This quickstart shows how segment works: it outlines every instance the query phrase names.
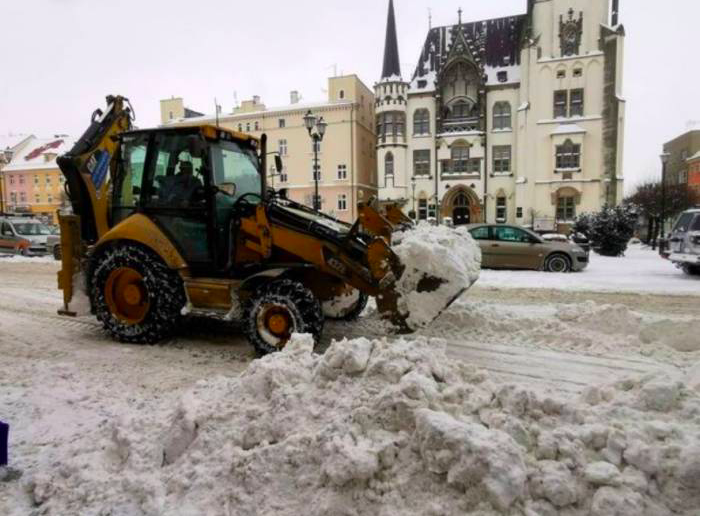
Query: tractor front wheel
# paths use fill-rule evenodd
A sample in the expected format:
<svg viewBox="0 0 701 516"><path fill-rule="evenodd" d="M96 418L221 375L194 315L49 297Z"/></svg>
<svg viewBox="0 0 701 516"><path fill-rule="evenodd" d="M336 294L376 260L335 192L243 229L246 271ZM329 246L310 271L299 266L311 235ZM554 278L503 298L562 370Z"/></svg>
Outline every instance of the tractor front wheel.
<svg viewBox="0 0 701 516"><path fill-rule="evenodd" d="M180 318L180 312L185 303L185 295L182 281L179 275L164 264L158 256L148 250L135 246L128 245L109 248L98 256L92 277L91 294L96 315L107 332L120 341L131 343L156 343L171 334Z"/></svg>
<svg viewBox="0 0 701 516"><path fill-rule="evenodd" d="M320 304L312 292L301 283L291 280L276 280L263 286L249 299L244 310L244 330L247 337L260 356L281 350L287 343L293 333L310 333L318 343L323 327L324 319Z"/></svg>
<svg viewBox="0 0 701 516"><path fill-rule="evenodd" d="M368 295L352 287L341 295L333 298L322 303L322 309L326 318L334 320L353 321L357 319L365 308L368 301Z"/></svg>

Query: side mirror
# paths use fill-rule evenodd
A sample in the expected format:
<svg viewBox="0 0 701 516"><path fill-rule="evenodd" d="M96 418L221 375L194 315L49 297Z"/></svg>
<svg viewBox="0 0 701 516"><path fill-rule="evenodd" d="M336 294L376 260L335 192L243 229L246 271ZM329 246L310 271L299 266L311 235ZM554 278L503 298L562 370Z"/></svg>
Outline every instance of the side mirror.
<svg viewBox="0 0 701 516"><path fill-rule="evenodd" d="M225 194L233 197L236 193L236 184L234 183L222 183L222 184L218 186L218 191L219 191Z"/></svg>
<svg viewBox="0 0 701 516"><path fill-rule="evenodd" d="M282 160L279 154L275 154L274 158L276 171L279 173L283 170L283 165Z"/></svg>

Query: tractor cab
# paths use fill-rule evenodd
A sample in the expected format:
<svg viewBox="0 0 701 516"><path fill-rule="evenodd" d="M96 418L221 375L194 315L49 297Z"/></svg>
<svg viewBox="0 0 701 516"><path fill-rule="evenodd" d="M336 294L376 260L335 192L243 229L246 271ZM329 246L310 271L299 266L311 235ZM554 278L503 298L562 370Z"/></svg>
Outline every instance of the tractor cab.
<svg viewBox="0 0 701 516"><path fill-rule="evenodd" d="M243 134L209 126L133 131L121 135L110 200L110 227L114 227L136 213L144 214L158 226L174 245L193 272L204 271L218 275L228 275L237 216L249 212L262 201L264 192L259 140Z"/></svg>

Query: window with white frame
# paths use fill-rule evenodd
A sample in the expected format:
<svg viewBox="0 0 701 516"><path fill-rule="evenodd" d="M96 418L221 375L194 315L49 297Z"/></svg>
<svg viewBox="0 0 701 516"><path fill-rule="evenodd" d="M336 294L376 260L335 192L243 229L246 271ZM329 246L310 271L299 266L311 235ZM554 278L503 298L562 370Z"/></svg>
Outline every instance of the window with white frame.
<svg viewBox="0 0 701 516"><path fill-rule="evenodd" d="M430 121L429 123L430 115L428 109L422 108L424 109L418 109L414 112L413 121L413 135L426 135L430 134Z"/></svg>
<svg viewBox="0 0 701 516"><path fill-rule="evenodd" d="M312 180L320 181L321 179L321 171L320 164L316 164L312 166Z"/></svg>
<svg viewBox="0 0 701 516"><path fill-rule="evenodd" d="M239 132L243 132L243 128L241 123L239 123L238 126L238 130Z"/></svg>
<svg viewBox="0 0 701 516"><path fill-rule="evenodd" d="M347 195L345 194L339 194L337 200L337 209L340 211L346 211L347 209Z"/></svg>
<svg viewBox="0 0 701 516"><path fill-rule="evenodd" d="M52 194L48 193L50 194L47 194L47 200L49 204L53 203L53 198Z"/></svg>
<svg viewBox="0 0 701 516"><path fill-rule="evenodd" d="M281 128L285 128L286 124L286 122L284 118L282 118L278 120L278 127Z"/></svg>
<svg viewBox="0 0 701 516"><path fill-rule="evenodd" d="M278 141L278 151L281 157L282 156L286 156L287 154L287 140L285 139L281 139L279 140Z"/></svg>
<svg viewBox="0 0 701 516"><path fill-rule="evenodd" d="M506 222L507 213L506 198L505 196L498 196L496 199L496 223L502 223Z"/></svg>
<svg viewBox="0 0 701 516"><path fill-rule="evenodd" d="M385 156L385 177L394 175L394 158L392 153L388 152Z"/></svg>
<svg viewBox="0 0 701 516"><path fill-rule="evenodd" d="M430 176L430 149L425 149L423 150L413 150L414 172L414 176Z"/></svg>
<svg viewBox="0 0 701 516"><path fill-rule="evenodd" d="M503 101L494 103L493 112L493 129L511 129L511 108L510 103L505 101Z"/></svg>
<svg viewBox="0 0 701 516"><path fill-rule="evenodd" d="M20 192L20 201L21 203L25 203L27 202L26 193L27 192Z"/></svg>
<svg viewBox="0 0 701 516"><path fill-rule="evenodd" d="M451 168L450 172L457 173L463 172L467 172L468 168L469 154L469 145L464 145L456 144L451 147Z"/></svg>
<svg viewBox="0 0 701 516"><path fill-rule="evenodd" d="M14 175L10 175L9 178L9 184L13 185L14 183Z"/></svg>
<svg viewBox="0 0 701 516"><path fill-rule="evenodd" d="M280 173L280 182L284 182L283 183L288 181L287 167L285 166L284 165Z"/></svg>
<svg viewBox="0 0 701 516"><path fill-rule="evenodd" d="M556 169L580 169L580 159L581 149L580 144L574 144L569 138L562 144L556 146Z"/></svg>
<svg viewBox="0 0 701 516"><path fill-rule="evenodd" d="M583 100L584 90L582 89L574 89L569 92L570 96L569 105L569 117L578 116L583 116L584 114L583 104L584 98Z"/></svg>
<svg viewBox="0 0 701 516"><path fill-rule="evenodd" d="M38 175L34 175L34 184L37 185L39 184L39 177Z"/></svg>
<svg viewBox="0 0 701 516"><path fill-rule="evenodd" d="M337 179L339 180L343 180L347 179L347 166L344 164L339 164L337 167Z"/></svg>
<svg viewBox="0 0 701 516"><path fill-rule="evenodd" d="M418 200L418 212L419 220L426 220L428 215L428 204L427 199L423 198Z"/></svg>
<svg viewBox="0 0 701 516"><path fill-rule="evenodd" d="M35 194L35 203L38 204L41 202L40 194L36 193L38 194Z"/></svg>
<svg viewBox="0 0 701 516"><path fill-rule="evenodd" d="M10 193L10 196L12 203L16 203L17 201L17 192L14 192L14 191Z"/></svg>
<svg viewBox="0 0 701 516"><path fill-rule="evenodd" d="M559 90L554 92L554 118L563 118L567 117L567 90Z"/></svg>
<svg viewBox="0 0 701 516"><path fill-rule="evenodd" d="M254 123L254 130L257 131L259 130L259 123L260 122L256 121Z"/></svg>
<svg viewBox="0 0 701 516"><path fill-rule="evenodd" d="M506 145L504 146L492 146L493 160L493 171L495 174L504 173L509 173L511 170L510 164L511 158L511 145Z"/></svg>
<svg viewBox="0 0 701 516"><path fill-rule="evenodd" d="M436 218L436 205L432 203L428 205L428 217L431 218Z"/></svg>
<svg viewBox="0 0 701 516"><path fill-rule="evenodd" d="M251 125L250 127L250 122L247 122L246 125L246 132L250 132L251 128L250 130Z"/></svg>

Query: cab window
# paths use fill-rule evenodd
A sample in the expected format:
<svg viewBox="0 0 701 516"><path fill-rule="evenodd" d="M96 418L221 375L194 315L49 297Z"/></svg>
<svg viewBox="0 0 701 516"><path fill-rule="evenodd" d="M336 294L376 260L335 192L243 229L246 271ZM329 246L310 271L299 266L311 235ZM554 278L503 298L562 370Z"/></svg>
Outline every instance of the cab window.
<svg viewBox="0 0 701 516"><path fill-rule="evenodd" d="M121 221L133 212L140 202L142 181L145 165L148 139L146 135L126 136L122 141L120 167L114 184L112 201L115 219L114 223Z"/></svg>
<svg viewBox="0 0 701 516"><path fill-rule="evenodd" d="M475 240L488 240L489 238L489 227L487 226L482 226L484 227L480 227L470 230L470 232L472 236Z"/></svg>
<svg viewBox="0 0 701 516"><path fill-rule="evenodd" d="M211 146L211 156L213 172L213 181L214 185L231 195L235 200L248 193L261 195L261 180L258 170L258 159L254 150L243 146L235 142L227 141L221 141Z"/></svg>
<svg viewBox="0 0 701 516"><path fill-rule="evenodd" d="M493 228L496 236L496 240L508 242L523 242L528 243L532 241L532 237L526 232L520 229L512 227L506 226L497 226Z"/></svg>

